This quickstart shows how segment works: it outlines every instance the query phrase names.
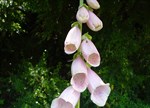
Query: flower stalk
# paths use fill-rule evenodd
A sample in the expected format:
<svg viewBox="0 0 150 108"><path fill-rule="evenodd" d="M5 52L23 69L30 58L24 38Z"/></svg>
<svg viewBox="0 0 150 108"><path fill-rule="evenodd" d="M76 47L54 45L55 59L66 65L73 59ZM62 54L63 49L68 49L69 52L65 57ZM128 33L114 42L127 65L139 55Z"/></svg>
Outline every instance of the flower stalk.
<svg viewBox="0 0 150 108"><path fill-rule="evenodd" d="M79 7L83 5L84 4L84 0L79 0ZM80 29L82 33L82 22L80 25L81 28Z"/></svg>
<svg viewBox="0 0 150 108"><path fill-rule="evenodd" d="M75 108L80 108L80 98L79 100Z"/></svg>
<svg viewBox="0 0 150 108"><path fill-rule="evenodd" d="M84 4L84 0L79 0L79 7L83 5ZM75 108L80 108L80 99L79 99L77 104ZM80 23L80 28L82 34L82 23Z"/></svg>

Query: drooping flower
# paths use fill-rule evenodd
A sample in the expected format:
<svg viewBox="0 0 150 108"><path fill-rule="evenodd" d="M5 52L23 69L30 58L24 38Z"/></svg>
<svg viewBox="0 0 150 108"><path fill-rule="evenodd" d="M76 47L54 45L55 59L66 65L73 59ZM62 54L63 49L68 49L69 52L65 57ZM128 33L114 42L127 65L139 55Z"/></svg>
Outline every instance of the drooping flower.
<svg viewBox="0 0 150 108"><path fill-rule="evenodd" d="M100 7L100 5L97 0L86 0L87 4L92 8L95 9L99 9Z"/></svg>
<svg viewBox="0 0 150 108"><path fill-rule="evenodd" d="M87 62L87 64L88 62L91 66L96 67L100 65L100 58L101 60L100 55L97 49L91 40L87 39L84 39L81 44L81 51L84 58Z"/></svg>
<svg viewBox="0 0 150 108"><path fill-rule="evenodd" d="M94 31L98 31L102 29L103 27L103 23L102 22L93 12L89 11L89 20L87 21L87 25L90 29Z"/></svg>
<svg viewBox="0 0 150 108"><path fill-rule="evenodd" d="M87 70L86 66L84 62L79 55L72 63L71 68L72 75L71 82L72 87L79 92L83 92L87 87L88 83L87 74Z"/></svg>
<svg viewBox="0 0 150 108"><path fill-rule="evenodd" d="M64 49L66 54L71 54L75 52L79 47L81 42L81 30L76 26L75 26L72 28L71 29L68 33L64 43Z"/></svg>
<svg viewBox="0 0 150 108"><path fill-rule="evenodd" d="M89 68L87 69L88 71L88 82L89 80L88 90L90 91L91 95L91 99L93 102L94 103L98 106L102 106L101 107L105 105L111 90L109 86L109 83L105 84L102 80L94 71Z"/></svg>
<svg viewBox="0 0 150 108"><path fill-rule="evenodd" d="M83 6L80 8L79 8L78 12L77 10L76 18L78 21L82 23L86 23L88 21L89 17L89 13L87 9Z"/></svg>
<svg viewBox="0 0 150 108"><path fill-rule="evenodd" d="M56 98L52 101L51 108L75 108L75 106L77 103L79 99L80 95L80 93L73 89L71 85L70 87L67 87L61 94L58 98Z"/></svg>

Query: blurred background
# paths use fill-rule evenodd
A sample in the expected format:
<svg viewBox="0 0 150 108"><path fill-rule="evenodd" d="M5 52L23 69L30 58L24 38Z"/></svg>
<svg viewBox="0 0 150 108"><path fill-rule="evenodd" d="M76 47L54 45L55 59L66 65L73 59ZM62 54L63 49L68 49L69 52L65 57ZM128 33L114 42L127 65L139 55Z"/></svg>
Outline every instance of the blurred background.
<svg viewBox="0 0 150 108"><path fill-rule="evenodd" d="M71 78L70 66L73 55L68 55L64 53L64 41L67 34L71 27L70 25L76 20L75 16L78 9L79 1L77 0L4 0L0 0L0 108L50 108L51 102L55 97L59 96L62 91L68 86ZM150 7L150 0L99 0L101 7L100 9L94 11L103 22L104 26L102 30L98 32L92 32L84 23L83 28L83 33L88 31L93 37L92 41L94 42L101 55L101 65L96 68L92 68L105 82L110 84L112 90L106 105L104 108L150 108L150 13L149 15ZM81 108L98 108L90 101L90 94L87 89L81 96Z"/></svg>

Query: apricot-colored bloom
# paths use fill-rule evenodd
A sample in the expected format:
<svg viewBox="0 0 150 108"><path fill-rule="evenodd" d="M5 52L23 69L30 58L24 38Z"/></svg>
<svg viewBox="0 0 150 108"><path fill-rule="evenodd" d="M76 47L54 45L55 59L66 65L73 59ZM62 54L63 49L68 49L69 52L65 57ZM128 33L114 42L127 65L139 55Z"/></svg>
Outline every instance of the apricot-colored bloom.
<svg viewBox="0 0 150 108"><path fill-rule="evenodd" d="M109 83L105 84L102 80L94 71L89 68L87 69L88 71L88 79L89 83L88 88L91 94L91 99L93 102L94 103L98 106L102 106L101 107L105 105L111 90L109 86Z"/></svg>
<svg viewBox="0 0 150 108"><path fill-rule="evenodd" d="M102 29L103 27L103 23L102 22L93 12L89 11L89 20L87 21L87 25L90 29L94 31L98 31Z"/></svg>
<svg viewBox="0 0 150 108"><path fill-rule="evenodd" d="M100 7L100 5L97 0L86 0L87 4L92 8L95 9L99 9Z"/></svg>
<svg viewBox="0 0 150 108"><path fill-rule="evenodd" d="M82 41L81 46L81 51L84 58L91 66L96 67L100 65L100 55L97 49L91 40L87 39L86 39Z"/></svg>
<svg viewBox="0 0 150 108"><path fill-rule="evenodd" d="M87 87L88 83L87 76L87 70L86 66L84 62L79 55L72 63L71 70L72 74L71 83L72 87L79 92L83 92Z"/></svg>
<svg viewBox="0 0 150 108"><path fill-rule="evenodd" d="M86 23L88 21L89 17L89 13L87 9L83 6L84 7L79 8L78 12L77 10L76 18L79 22L84 23Z"/></svg>
<svg viewBox="0 0 150 108"><path fill-rule="evenodd" d="M56 98L52 101L51 108L75 108L76 105L79 99L80 95L80 93L76 91L70 86L71 87L66 88L61 94L58 98Z"/></svg>
<svg viewBox="0 0 150 108"><path fill-rule="evenodd" d="M64 43L64 49L66 54L71 54L75 52L79 47L81 42L81 30L76 26L72 28L71 29L68 33Z"/></svg>

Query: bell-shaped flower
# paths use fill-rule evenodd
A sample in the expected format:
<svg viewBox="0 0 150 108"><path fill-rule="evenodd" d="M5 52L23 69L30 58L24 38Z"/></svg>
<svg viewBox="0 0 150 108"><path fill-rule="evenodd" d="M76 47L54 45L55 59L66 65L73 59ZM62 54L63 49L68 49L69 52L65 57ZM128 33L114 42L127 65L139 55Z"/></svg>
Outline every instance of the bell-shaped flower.
<svg viewBox="0 0 150 108"><path fill-rule="evenodd" d="M99 9L100 7L100 5L97 0L86 0L87 4L92 8L95 9Z"/></svg>
<svg viewBox="0 0 150 108"><path fill-rule="evenodd" d="M76 18L78 21L82 23L86 23L88 21L89 17L89 13L87 9L83 6L80 8L79 8L78 12L77 10Z"/></svg>
<svg viewBox="0 0 150 108"><path fill-rule="evenodd" d="M84 39L81 44L81 51L84 58L87 62L87 64L88 62L91 66L96 67L100 65L100 59L101 61L100 55L97 49L91 40L87 39Z"/></svg>
<svg viewBox="0 0 150 108"><path fill-rule="evenodd" d="M56 98L52 101L51 108L75 108L76 105L79 99L80 95L80 93L73 89L71 85L70 87L66 88L61 94L58 98Z"/></svg>
<svg viewBox="0 0 150 108"><path fill-rule="evenodd" d="M71 71L72 75L71 82L72 87L79 92L83 92L87 87L88 85L87 72L87 68L84 62L79 55L72 63L71 67Z"/></svg>
<svg viewBox="0 0 150 108"><path fill-rule="evenodd" d="M90 29L94 31L98 31L102 29L103 27L103 23L102 22L93 12L89 11L89 20L87 21L87 25Z"/></svg>
<svg viewBox="0 0 150 108"><path fill-rule="evenodd" d="M71 54L75 52L79 47L81 42L81 30L77 27L79 26L75 26L72 28L71 29L68 33L64 43L64 49L66 54Z"/></svg>
<svg viewBox="0 0 150 108"><path fill-rule="evenodd" d="M93 102L94 103L98 106L102 107L103 106L105 105L111 90L109 86L109 83L105 84L102 80L94 71L89 68L87 69L88 71L88 78L89 82L88 89L90 91L91 95L91 97L90 97Z"/></svg>

